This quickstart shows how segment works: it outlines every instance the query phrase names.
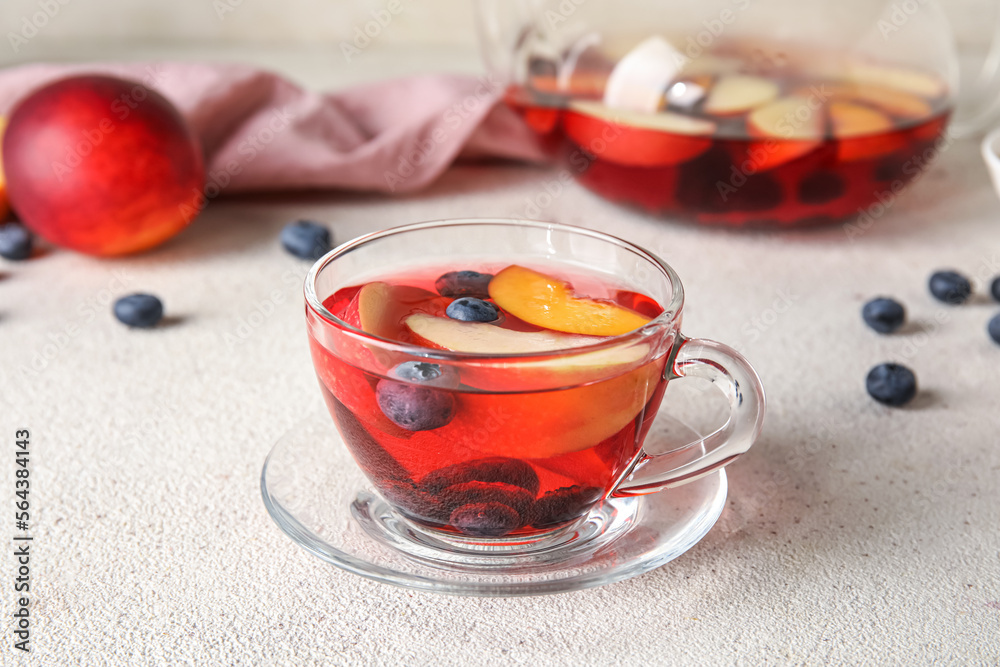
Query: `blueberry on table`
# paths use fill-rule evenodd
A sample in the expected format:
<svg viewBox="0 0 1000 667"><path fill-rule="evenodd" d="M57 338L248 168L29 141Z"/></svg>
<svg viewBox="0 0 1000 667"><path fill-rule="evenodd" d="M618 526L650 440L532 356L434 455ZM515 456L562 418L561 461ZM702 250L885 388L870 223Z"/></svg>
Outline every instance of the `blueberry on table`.
<svg viewBox="0 0 1000 667"><path fill-rule="evenodd" d="M383 379L376 386L376 396L378 405L385 416L400 427L410 431L419 431L432 430L444 426L450 422L455 413L455 399L448 391L391 380Z"/></svg>
<svg viewBox="0 0 1000 667"><path fill-rule="evenodd" d="M1000 315L996 315L989 321L987 329L990 336L997 344L1000 344Z"/></svg>
<svg viewBox="0 0 1000 667"><path fill-rule="evenodd" d="M113 311L116 318L123 323L131 327L142 328L152 328L161 321L164 312L163 305L159 298L148 294L130 294L119 299L114 304Z"/></svg>
<svg viewBox="0 0 1000 667"><path fill-rule="evenodd" d="M903 323L905 319L905 309L899 302L890 298L880 297L871 300L864 305L862 312L863 319L868 326L880 333L887 334L896 331Z"/></svg>
<svg viewBox="0 0 1000 667"><path fill-rule="evenodd" d="M285 226L281 231L280 238L282 245L289 253L304 259L318 259L327 253L332 247L331 235L327 228L315 222L301 220Z"/></svg>
<svg viewBox="0 0 1000 667"><path fill-rule="evenodd" d="M878 402L891 406L903 406L915 397L917 389L917 382L914 373L908 368L902 365L894 363L883 363L872 368L866 377L866 387L869 394Z"/></svg>
<svg viewBox="0 0 1000 667"><path fill-rule="evenodd" d="M403 381L433 386L453 388L459 385L458 373L454 368L430 362L413 360L401 363L390 370L389 375L393 378Z"/></svg>
<svg viewBox="0 0 1000 667"><path fill-rule="evenodd" d="M478 298L470 297L463 297L455 300L446 308L446 315L452 319L470 322L491 322L496 321L499 317L499 311L497 307L491 303Z"/></svg>
<svg viewBox="0 0 1000 667"><path fill-rule="evenodd" d="M992 281L990 289L991 294L993 299L1000 302L1000 275Z"/></svg>
<svg viewBox="0 0 1000 667"><path fill-rule="evenodd" d="M30 232L22 225L15 222L0 225L0 256L10 260L18 261L28 259L32 252L33 238Z"/></svg>
<svg viewBox="0 0 1000 667"><path fill-rule="evenodd" d="M955 305L964 303L971 294L972 290L969 280L957 272L951 271L940 271L933 273L929 281L929 289L933 296L943 302Z"/></svg>
<svg viewBox="0 0 1000 667"><path fill-rule="evenodd" d="M435 281L435 287L439 294L446 297L475 297L484 299L488 297L488 286L494 275L468 270L448 272L442 275Z"/></svg>
<svg viewBox="0 0 1000 667"><path fill-rule="evenodd" d="M466 535L477 537L502 537L523 525L520 516L516 510L499 502L487 502L467 504L455 509L450 515L449 523Z"/></svg>

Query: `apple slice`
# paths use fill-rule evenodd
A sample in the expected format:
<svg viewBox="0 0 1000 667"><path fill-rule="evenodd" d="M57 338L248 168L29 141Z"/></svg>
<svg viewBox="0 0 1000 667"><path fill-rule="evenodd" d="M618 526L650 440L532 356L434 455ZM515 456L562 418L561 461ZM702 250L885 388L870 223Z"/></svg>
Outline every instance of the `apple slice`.
<svg viewBox="0 0 1000 667"><path fill-rule="evenodd" d="M372 282L364 285L355 297L360 328L367 333L391 340L402 340L402 334L406 331L402 321L409 315L418 310L434 313L443 313L449 300L427 290L407 285L393 285L382 282ZM352 305L348 305L347 311L351 311Z"/></svg>
<svg viewBox="0 0 1000 667"><path fill-rule="evenodd" d="M557 278L517 265L511 265L496 274L489 284L489 294L500 308L527 322L553 331L596 336L611 336L624 334L639 328L651 319L612 302L574 296L569 284Z"/></svg>
<svg viewBox="0 0 1000 667"><path fill-rule="evenodd" d="M659 36L652 36L641 42L619 60L608 78L603 97L604 103L610 107L631 110L642 113L656 112L662 106L663 92L676 77L685 58L671 43Z"/></svg>
<svg viewBox="0 0 1000 667"><path fill-rule="evenodd" d="M672 112L644 113L611 108L599 103L587 101L572 101L563 119L563 128L569 139L591 154L601 159L623 165L652 167L677 165L698 156L711 146L711 136L716 127L713 122Z"/></svg>
<svg viewBox="0 0 1000 667"><path fill-rule="evenodd" d="M486 354L521 354L561 350L595 344L604 339L598 337L566 334L555 331L535 331L529 332L509 330L488 323L476 322L465 322L418 312L405 317L405 324L414 335L416 341L436 347L459 352Z"/></svg>
<svg viewBox="0 0 1000 667"><path fill-rule="evenodd" d="M910 69L865 63L849 63L846 69L845 78L852 82L872 85L876 87L894 89L932 99L945 95L948 86L942 79L932 74Z"/></svg>
<svg viewBox="0 0 1000 667"><path fill-rule="evenodd" d="M774 168L809 153L822 143L824 117L822 111L812 105L812 99L805 97L791 96L776 100L753 110L747 117L747 129L751 136L768 140L764 147L756 151L752 145L749 154L756 155L755 164L760 171Z"/></svg>
<svg viewBox="0 0 1000 667"><path fill-rule="evenodd" d="M780 91L778 84L772 80L756 76L742 75L734 75L721 78L710 91L704 106L706 112L715 115L725 116L739 114L761 106L777 98Z"/></svg>
<svg viewBox="0 0 1000 667"><path fill-rule="evenodd" d="M837 149L839 159L848 162L878 157L895 151L903 147L905 142L895 129L892 120L883 113L867 106L846 102L830 102L829 111L833 133L838 141Z"/></svg>

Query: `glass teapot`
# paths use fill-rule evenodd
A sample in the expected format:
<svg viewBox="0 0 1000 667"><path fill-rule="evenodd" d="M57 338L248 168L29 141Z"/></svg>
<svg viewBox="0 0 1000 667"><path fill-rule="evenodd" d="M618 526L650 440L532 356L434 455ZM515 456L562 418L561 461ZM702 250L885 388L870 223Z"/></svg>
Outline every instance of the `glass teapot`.
<svg viewBox="0 0 1000 667"><path fill-rule="evenodd" d="M950 140L951 130L970 132L992 109L960 123L953 118L957 98L958 56L947 18L934 0L811 2L807 0L613 0L479 0L477 22L488 66L507 85L506 100L582 184L608 199L665 215L724 225L795 226L847 219L906 187ZM996 70L997 53L986 62Z"/></svg>

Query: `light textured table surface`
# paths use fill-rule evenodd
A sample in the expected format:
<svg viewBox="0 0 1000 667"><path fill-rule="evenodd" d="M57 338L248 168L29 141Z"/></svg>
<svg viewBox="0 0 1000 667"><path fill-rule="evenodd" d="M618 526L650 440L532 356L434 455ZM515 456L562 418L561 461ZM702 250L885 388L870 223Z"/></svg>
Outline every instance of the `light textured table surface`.
<svg viewBox="0 0 1000 667"><path fill-rule="evenodd" d="M840 226L802 233L737 233L670 223L616 207L571 185L542 212L543 217L611 232L652 248L680 271L687 289L686 333L734 343L757 366L768 392L769 414L759 444L730 468L731 498L717 527L685 556L652 573L608 587L546 597L506 599L455 598L398 589L340 571L296 547L266 515L259 492L260 467L271 446L320 401L306 346L298 279L308 266L283 252L276 240L283 223L302 216L328 221L338 240L405 222L453 216L519 216L554 173L535 167L474 165L458 167L421 195L399 198L339 194L215 202L194 225L163 247L140 257L102 261L58 250L31 262L0 264L0 438L4 507L12 509L14 429L32 430L34 654L15 656L10 633L12 549L2 561L4 617L0 664L396 665L763 664L998 664L1000 654L1000 348L986 336L985 323L1000 307L983 296L962 307L945 307L928 296L925 281L935 268L954 267L975 277L978 294L1000 269L1000 208L973 143L955 142L923 179L853 242ZM349 69L333 50L324 54L235 54L278 67L311 85L334 86L400 72L442 67L476 70L475 55L373 54ZM914 367L923 390L911 407L893 410L875 404L863 390L869 367L892 358ZM153 331L129 331L111 317L109 299L130 291L150 291L164 298L171 323ZM905 334L882 338L865 328L858 313L864 300L883 293L905 301L912 321ZM681 383L667 392L671 409L706 424L718 416L719 403ZM274 310L241 339L240 326L267 300Z"/></svg>

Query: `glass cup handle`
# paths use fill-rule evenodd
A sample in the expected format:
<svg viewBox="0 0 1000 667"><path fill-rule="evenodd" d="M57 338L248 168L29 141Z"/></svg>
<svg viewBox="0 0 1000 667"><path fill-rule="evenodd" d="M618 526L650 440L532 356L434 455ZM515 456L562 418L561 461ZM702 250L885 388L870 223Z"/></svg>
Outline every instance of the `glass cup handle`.
<svg viewBox="0 0 1000 667"><path fill-rule="evenodd" d="M682 337L673 361L666 371L668 379L698 377L709 380L729 398L731 410L729 419L722 428L690 444L704 446L705 453L697 459L677 466L674 451L658 455L641 454L627 476L613 489L612 498L642 495L685 484L723 467L748 450L760 434L764 415L765 397L759 377L744 357L731 348L715 341Z"/></svg>

